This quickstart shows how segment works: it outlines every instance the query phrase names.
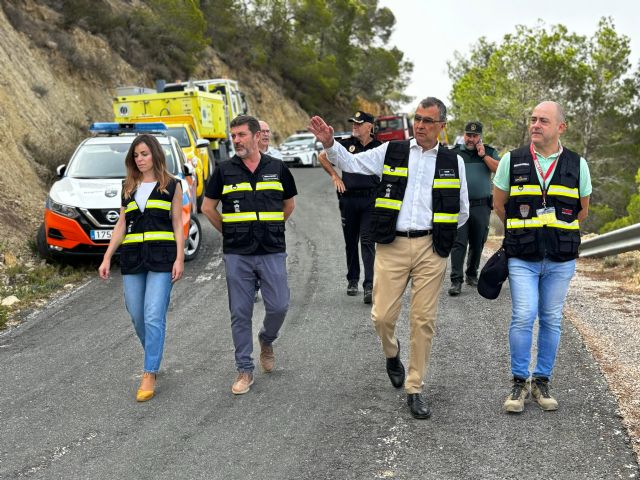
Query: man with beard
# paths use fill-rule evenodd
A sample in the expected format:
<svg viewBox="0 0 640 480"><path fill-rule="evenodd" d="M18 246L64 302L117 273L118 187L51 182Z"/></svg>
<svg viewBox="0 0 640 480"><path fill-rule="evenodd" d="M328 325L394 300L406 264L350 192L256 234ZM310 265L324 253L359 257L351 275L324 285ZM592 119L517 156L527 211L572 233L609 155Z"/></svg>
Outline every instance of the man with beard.
<svg viewBox="0 0 640 480"><path fill-rule="evenodd" d="M469 250L465 275L466 283L473 287L477 286L479 265L483 248L488 235L490 214L492 206L491 193L492 188L491 181L492 172L496 171L500 158L497 152L493 147L483 144L482 138L483 126L479 121L472 121L466 124L462 144L457 144L452 150L462 157L465 163L470 209L468 221L458 229L457 236L451 254L451 286L448 292L452 297L460 294L462 285L464 261L467 250L467 244Z"/></svg>
<svg viewBox="0 0 640 480"><path fill-rule="evenodd" d="M258 336L261 349L260 362L263 372L270 373L274 368L275 357L272 344L277 337L285 318L289 303L290 293L287 280L285 234L285 222L294 210L297 191L293 177L282 161L261 153L259 149L261 130L258 120L251 116L240 115L231 122L230 129L236 155L228 161L219 164L207 186L202 210L214 227L223 234L223 248L236 366L238 373L232 387L232 393L237 395L247 393L254 381L252 320L256 279L260 279L265 311L263 325ZM221 213L216 210L220 202L222 206Z"/></svg>

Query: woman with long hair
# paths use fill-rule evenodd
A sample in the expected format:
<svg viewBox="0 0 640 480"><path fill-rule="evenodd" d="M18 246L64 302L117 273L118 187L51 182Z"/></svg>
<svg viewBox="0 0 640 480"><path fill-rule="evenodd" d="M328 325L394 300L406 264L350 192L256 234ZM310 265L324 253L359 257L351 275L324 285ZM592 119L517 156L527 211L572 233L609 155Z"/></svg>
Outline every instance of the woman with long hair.
<svg viewBox="0 0 640 480"><path fill-rule="evenodd" d="M136 396L138 402L150 400L155 394L156 375L162 358L166 326L166 317L173 283L181 278L184 270L184 238L182 218L182 191L180 182L167 171L164 153L155 135L142 134L135 138L126 156L126 178L123 183L120 216L114 228L110 242L99 269L99 276L104 279L109 279L111 258L120 246L120 259L126 308L131 316L134 328L144 350L144 369L141 383Z"/></svg>

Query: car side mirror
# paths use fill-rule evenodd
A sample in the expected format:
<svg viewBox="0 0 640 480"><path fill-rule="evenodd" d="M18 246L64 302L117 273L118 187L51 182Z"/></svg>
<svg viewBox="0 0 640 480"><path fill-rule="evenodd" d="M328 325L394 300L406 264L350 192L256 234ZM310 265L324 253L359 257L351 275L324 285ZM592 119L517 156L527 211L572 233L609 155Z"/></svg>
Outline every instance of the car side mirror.
<svg viewBox="0 0 640 480"><path fill-rule="evenodd" d="M198 138L196 141L196 147L197 149L210 147L209 146L210 144L210 141L206 139Z"/></svg>
<svg viewBox="0 0 640 480"><path fill-rule="evenodd" d="M319 142L316 142L315 147L316 145L316 150L320 151L324 149L324 147L322 143L322 142L317 141Z"/></svg>
<svg viewBox="0 0 640 480"><path fill-rule="evenodd" d="M184 163L182 166L182 170L184 175L187 176L193 176L193 175L195 171L194 166L189 163Z"/></svg>
<svg viewBox="0 0 640 480"><path fill-rule="evenodd" d="M56 173L59 178L62 178L66 170L66 164L60 164L56 169Z"/></svg>

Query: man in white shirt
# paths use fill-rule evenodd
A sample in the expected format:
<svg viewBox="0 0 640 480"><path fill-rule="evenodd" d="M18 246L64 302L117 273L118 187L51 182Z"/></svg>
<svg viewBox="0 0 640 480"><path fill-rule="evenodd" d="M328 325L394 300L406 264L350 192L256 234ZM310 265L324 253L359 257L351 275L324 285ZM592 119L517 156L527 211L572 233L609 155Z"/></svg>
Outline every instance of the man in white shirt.
<svg viewBox="0 0 640 480"><path fill-rule="evenodd" d="M258 145L260 152L268 155L274 158L282 160L282 155L279 150L273 148L270 144L271 133L269 125L264 121L260 120L260 136Z"/></svg>
<svg viewBox="0 0 640 480"><path fill-rule="evenodd" d="M464 162L462 158L439 144L438 135L446 125L446 107L438 98L428 97L421 101L416 110L414 120L414 138L408 141L393 141L354 156L333 139L333 129L319 117L312 117L309 128L324 145L329 160L344 171L381 176L381 182L377 192L372 224L372 235L377 244L374 271L372 319L380 339L387 362L387 372L393 386L399 389L404 383L410 412L415 418L424 419L430 417L430 408L421 394L435 328L439 295L445 274L447 259L453 245L458 227L467 222L469 207ZM400 345L395 335L395 325L401 309L403 292L411 279L410 338L409 371L405 381L405 370L400 358Z"/></svg>

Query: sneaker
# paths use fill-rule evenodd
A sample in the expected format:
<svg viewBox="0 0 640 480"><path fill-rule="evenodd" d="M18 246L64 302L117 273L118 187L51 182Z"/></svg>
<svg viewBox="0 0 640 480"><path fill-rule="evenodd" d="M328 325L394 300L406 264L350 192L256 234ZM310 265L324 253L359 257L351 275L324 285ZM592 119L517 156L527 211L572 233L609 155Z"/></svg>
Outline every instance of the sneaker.
<svg viewBox="0 0 640 480"><path fill-rule="evenodd" d="M273 371L275 363L275 357L272 345L268 345L260 341L261 350L259 359L262 369L265 373L269 373Z"/></svg>
<svg viewBox="0 0 640 480"><path fill-rule="evenodd" d="M448 290L448 294L451 296L456 296L460 295L461 291L461 287L462 283L460 282L452 282L450 289Z"/></svg>
<svg viewBox="0 0 640 480"><path fill-rule="evenodd" d="M348 284L347 293L347 295L352 296L356 296L358 293L358 284L357 280L350 280Z"/></svg>
<svg viewBox="0 0 640 480"><path fill-rule="evenodd" d="M504 408L507 412L516 413L522 412L524 409L524 404L525 400L529 395L529 382L524 379L514 377L511 392L505 401Z"/></svg>
<svg viewBox="0 0 640 480"><path fill-rule="evenodd" d="M534 377L531 383L531 394L533 398L538 404L543 411L554 411L558 409L558 403L556 399L552 397L549 391L549 382L548 378L542 377Z"/></svg>
<svg viewBox="0 0 640 480"><path fill-rule="evenodd" d="M372 302L372 287L364 287L364 303L367 304L371 304Z"/></svg>
<svg viewBox="0 0 640 480"><path fill-rule="evenodd" d="M478 279L475 277L466 276L465 283L470 286L475 287L477 287L478 283Z"/></svg>
<svg viewBox="0 0 640 480"><path fill-rule="evenodd" d="M232 386L232 393L236 395L240 395L249 392L251 386L254 382L252 372L239 372Z"/></svg>

